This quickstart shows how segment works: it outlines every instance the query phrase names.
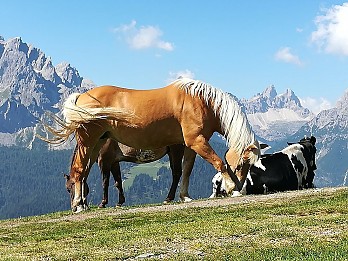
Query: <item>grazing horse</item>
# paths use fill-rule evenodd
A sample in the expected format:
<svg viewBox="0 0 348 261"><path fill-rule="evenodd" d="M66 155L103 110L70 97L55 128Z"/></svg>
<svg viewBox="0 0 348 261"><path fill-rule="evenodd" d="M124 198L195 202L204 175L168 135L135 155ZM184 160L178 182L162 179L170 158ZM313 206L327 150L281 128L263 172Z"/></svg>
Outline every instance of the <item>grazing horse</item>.
<svg viewBox="0 0 348 261"><path fill-rule="evenodd" d="M101 147L105 142L107 138L112 138L128 146L139 149L149 149L153 150L175 144L183 144L198 154L222 174L227 194L231 195L233 191L241 189L249 169L260 157L260 148L246 116L235 99L229 94L201 81L183 78L177 80L163 88L148 90L134 90L111 86L105 86L97 87L81 94L76 93L69 96L64 104L63 112L65 119L62 129L56 132L57 137L64 141L74 132L77 142L77 151L74 156L66 186L70 187L74 183L74 197L71 202L72 212L79 212L87 208L86 191L83 184L87 179L91 165L96 159ZM214 132L218 132L226 138L229 149L226 154L226 165L211 147L208 142Z"/></svg>
<svg viewBox="0 0 348 261"><path fill-rule="evenodd" d="M188 148L180 144L176 145L172 145L162 148L154 150L143 150L137 149L127 146L112 139L107 139L106 143L104 144L99 153L97 161L102 174L103 198L99 206L100 208L104 208L108 202L108 193L110 174L111 172L115 181L115 185L119 192L119 198L117 206L121 206L125 201L122 184L121 172L119 163L122 161L135 163L139 164L153 162L163 157L168 154L169 157L170 167L172 171L172 184L167 197L164 202L167 203L174 200L176 191L182 172L182 158L185 157L184 168L184 172L183 176L188 178L184 182L188 187L187 180L191 173L196 154L193 151L190 153ZM181 201L190 201L191 199L185 186L181 186L180 197Z"/></svg>

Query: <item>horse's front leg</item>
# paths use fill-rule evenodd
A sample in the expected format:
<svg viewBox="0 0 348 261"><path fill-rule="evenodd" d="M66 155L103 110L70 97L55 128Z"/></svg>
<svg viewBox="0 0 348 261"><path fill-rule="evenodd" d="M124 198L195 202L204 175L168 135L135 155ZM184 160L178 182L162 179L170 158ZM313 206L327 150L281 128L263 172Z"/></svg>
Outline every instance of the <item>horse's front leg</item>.
<svg viewBox="0 0 348 261"><path fill-rule="evenodd" d="M223 180L224 186L226 190L227 195L231 195L236 186L235 184L228 173L227 169L224 163L221 159L212 148L209 143L207 139L202 135L201 134L197 136L192 138L193 137L186 137L185 141L187 146L193 150L209 163L218 171L216 172L221 172L221 173Z"/></svg>
<svg viewBox="0 0 348 261"><path fill-rule="evenodd" d="M85 178L82 182L82 194L81 192L82 198L82 204L83 210L87 210L89 209L87 199L87 197L89 193L89 187L87 182ZM88 173L90 170L89 168Z"/></svg>

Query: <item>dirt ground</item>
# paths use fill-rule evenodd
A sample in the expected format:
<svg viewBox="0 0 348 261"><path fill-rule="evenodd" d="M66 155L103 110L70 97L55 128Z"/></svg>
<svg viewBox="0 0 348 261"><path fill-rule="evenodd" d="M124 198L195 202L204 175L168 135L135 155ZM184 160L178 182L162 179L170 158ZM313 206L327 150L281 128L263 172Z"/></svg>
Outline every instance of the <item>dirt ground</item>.
<svg viewBox="0 0 348 261"><path fill-rule="evenodd" d="M233 197L212 199L206 199L196 200L186 203L175 203L152 206L132 207L111 207L98 211L87 211L62 217L32 221L36 223L45 223L67 221L80 221L100 216L117 216L131 213L169 211L173 211L181 209L215 207L256 202L265 202L273 200L289 199L304 195L314 195L320 193L331 193L336 191L348 189L348 187L331 187L329 188L324 188L310 189L294 191L282 192L264 195L249 195L237 197ZM0 226L12 227L20 225L22 223L21 219L13 219L1 223Z"/></svg>

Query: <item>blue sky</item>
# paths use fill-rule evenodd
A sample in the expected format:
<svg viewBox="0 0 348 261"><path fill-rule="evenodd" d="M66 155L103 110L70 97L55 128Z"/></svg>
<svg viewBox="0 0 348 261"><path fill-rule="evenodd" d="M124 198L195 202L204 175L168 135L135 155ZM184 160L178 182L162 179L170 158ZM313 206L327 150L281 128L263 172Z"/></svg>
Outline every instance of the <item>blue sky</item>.
<svg viewBox="0 0 348 261"><path fill-rule="evenodd" d="M108 84L140 89L161 87L181 74L207 82L240 98L249 98L273 84L280 94L290 87L303 101L303 105L316 111L333 106L348 88L348 4L343 1L316 1L226 0L212 1L198 0L156 1L152 0L104 1L79 1L75 0L45 1L8 1L1 1L0 16L0 35L7 39L20 36L23 41L41 49L46 55L51 57L55 65L64 61L77 68L82 76L92 80L98 85Z"/></svg>

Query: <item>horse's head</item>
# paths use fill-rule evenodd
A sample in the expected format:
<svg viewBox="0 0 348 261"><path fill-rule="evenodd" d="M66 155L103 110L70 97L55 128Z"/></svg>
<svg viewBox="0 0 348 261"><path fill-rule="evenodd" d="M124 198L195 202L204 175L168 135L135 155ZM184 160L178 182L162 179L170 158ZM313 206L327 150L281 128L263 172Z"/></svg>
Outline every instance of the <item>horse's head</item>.
<svg viewBox="0 0 348 261"><path fill-rule="evenodd" d="M226 152L225 157L226 166L229 177L225 177L223 172L221 175L222 182L220 187L219 187L221 191L219 191L215 194L224 194L231 195L235 191L239 192L242 188L248 172L251 166L254 165L260 156L260 145L256 140L255 142L246 147L243 151L242 154L238 154L232 147ZM230 181L231 178L233 182Z"/></svg>
<svg viewBox="0 0 348 261"><path fill-rule="evenodd" d="M75 197L75 183L74 179L70 177L70 175L63 174L66 181L65 186L70 197L71 207L73 212L76 213L82 211L73 206L73 201ZM89 192L89 188L87 182L83 181L82 188L83 186L83 198L87 198L87 196ZM86 206L86 207L83 208L87 208L87 203L85 201L83 205L84 206Z"/></svg>

